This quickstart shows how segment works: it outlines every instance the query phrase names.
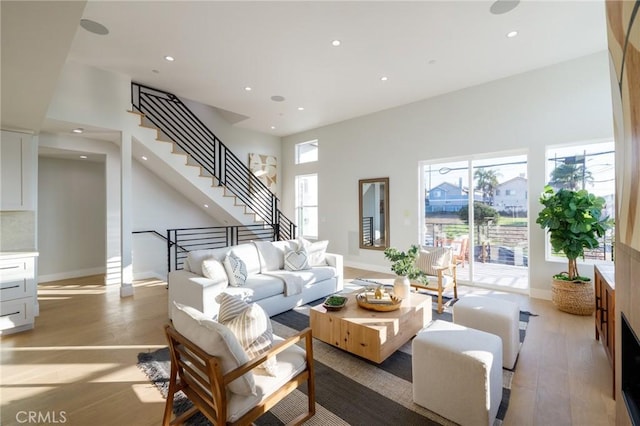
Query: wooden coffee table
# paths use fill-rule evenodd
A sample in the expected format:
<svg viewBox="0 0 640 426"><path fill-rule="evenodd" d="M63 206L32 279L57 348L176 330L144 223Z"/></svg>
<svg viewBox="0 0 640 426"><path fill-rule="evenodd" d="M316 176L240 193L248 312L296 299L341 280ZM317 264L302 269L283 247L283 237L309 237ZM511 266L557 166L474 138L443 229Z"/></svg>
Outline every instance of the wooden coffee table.
<svg viewBox="0 0 640 426"><path fill-rule="evenodd" d="M359 307L356 301L356 295L358 291L347 295L348 301L345 307L338 311L327 311L321 304L310 309L310 321L313 337L334 346L377 363L380 363L413 337L420 330L432 320L432 301L431 296L417 293L410 293L410 297L402 301L401 307L395 311L387 312L380 312L369 310Z"/></svg>

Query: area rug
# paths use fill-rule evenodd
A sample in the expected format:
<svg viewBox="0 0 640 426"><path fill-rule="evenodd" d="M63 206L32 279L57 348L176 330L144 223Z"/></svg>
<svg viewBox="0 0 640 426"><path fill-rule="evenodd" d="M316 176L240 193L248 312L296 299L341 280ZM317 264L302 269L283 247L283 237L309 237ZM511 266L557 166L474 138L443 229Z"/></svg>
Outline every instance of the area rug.
<svg viewBox="0 0 640 426"><path fill-rule="evenodd" d="M314 339L314 352L316 383L316 415L304 424L311 425L356 425L379 426L395 424L410 425L452 425L449 421L412 402L411 342L407 343L382 363L377 364L361 358ZM138 365L159 389L166 399L170 366L168 347L153 352L139 353ZM303 411L306 404L306 387L301 387L256 421L256 425L284 425ZM308 305L272 317L274 332L284 338L309 326L308 308L322 302L322 299ZM503 396L494 426L500 426L508 408L513 371L503 369ZM183 413L192 404L180 393L174 402L174 412ZM520 312L521 344L524 339L529 319L533 314ZM199 413L188 424L194 426L204 426L210 423ZM452 317L448 307L441 315L433 309L433 318L451 321Z"/></svg>

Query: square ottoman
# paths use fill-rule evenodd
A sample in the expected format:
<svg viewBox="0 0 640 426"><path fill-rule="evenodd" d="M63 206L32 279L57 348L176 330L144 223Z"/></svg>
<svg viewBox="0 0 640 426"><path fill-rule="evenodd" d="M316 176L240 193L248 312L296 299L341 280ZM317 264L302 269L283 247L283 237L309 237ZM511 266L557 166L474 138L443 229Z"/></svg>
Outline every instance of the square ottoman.
<svg viewBox="0 0 640 426"><path fill-rule="evenodd" d="M453 322L462 325L497 335L502 339L503 351L503 367L510 369L514 368L520 348L519 329L519 320L520 310L517 304L509 301L488 297L470 295L460 298L453 306Z"/></svg>
<svg viewBox="0 0 640 426"><path fill-rule="evenodd" d="M493 425L502 397L503 382L502 377L502 346L501 339L495 335L437 319L419 332L412 342L413 402L461 425Z"/></svg>

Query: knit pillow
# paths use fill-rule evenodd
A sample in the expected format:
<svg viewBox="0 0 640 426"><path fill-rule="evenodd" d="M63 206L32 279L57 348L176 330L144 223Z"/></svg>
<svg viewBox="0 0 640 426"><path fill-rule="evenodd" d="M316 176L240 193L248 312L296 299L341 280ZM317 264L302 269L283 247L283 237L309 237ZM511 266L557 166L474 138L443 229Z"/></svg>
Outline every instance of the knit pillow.
<svg viewBox="0 0 640 426"><path fill-rule="evenodd" d="M229 284L237 287L242 286L245 284L247 277L247 269L245 263L238 257L234 253L230 253L230 254L226 256L223 263L229 280Z"/></svg>
<svg viewBox="0 0 640 426"><path fill-rule="evenodd" d="M273 345L273 332L270 319L264 310L257 304L253 303L249 304L235 296L223 292L220 298L221 302L218 317L218 321L228 327L236 337L250 359L257 357L271 349ZM277 370L277 360L275 356L269 359L260 365L270 376L276 376Z"/></svg>
<svg viewBox="0 0 640 426"><path fill-rule="evenodd" d="M310 269L308 261L308 256L307 252L304 248L300 248L296 250L290 250L285 253L284 264L285 270L292 271L297 271Z"/></svg>
<svg viewBox="0 0 640 426"><path fill-rule="evenodd" d="M450 265L452 258L452 252L450 247L423 247L420 251L419 256L416 262L418 269L428 275L437 276L439 268L446 267Z"/></svg>

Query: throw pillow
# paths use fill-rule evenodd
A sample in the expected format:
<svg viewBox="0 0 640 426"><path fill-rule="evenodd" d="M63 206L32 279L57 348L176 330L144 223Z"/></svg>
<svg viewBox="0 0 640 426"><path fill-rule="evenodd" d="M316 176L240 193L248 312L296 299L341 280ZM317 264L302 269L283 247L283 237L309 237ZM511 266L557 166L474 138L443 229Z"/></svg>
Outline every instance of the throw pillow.
<svg viewBox="0 0 640 426"><path fill-rule="evenodd" d="M418 269L428 275L437 276L438 274L438 268L449 266L451 262L451 247L423 247L416 262Z"/></svg>
<svg viewBox="0 0 640 426"><path fill-rule="evenodd" d="M207 259L202 262L202 270L205 277L210 279L214 281L214 284L219 284L224 283L225 285L229 282L225 268L223 264L219 261L215 259Z"/></svg>
<svg viewBox="0 0 640 426"><path fill-rule="evenodd" d="M225 257L224 262L224 266L227 273L230 285L238 287L244 285L246 281L247 277L247 271L246 266L242 260L234 254L231 253Z"/></svg>
<svg viewBox="0 0 640 426"><path fill-rule="evenodd" d="M308 261L310 266L326 266L327 264L325 257L326 252L329 242L326 240L313 242L305 248L308 254Z"/></svg>
<svg viewBox="0 0 640 426"><path fill-rule="evenodd" d="M248 362L249 358L232 331L227 327L208 318L201 312L194 308L174 302L172 314L173 325L178 332L209 354L220 358L223 372L226 373ZM247 396L256 394L254 375L250 372L229 383L228 387L231 392Z"/></svg>
<svg viewBox="0 0 640 426"><path fill-rule="evenodd" d="M250 359L257 357L268 351L273 345L273 332L270 319L264 310L257 304L253 303L249 304L237 297L223 292L220 298L221 305L218 317L219 321L230 329L246 352ZM277 370L277 360L275 356L260 365L270 376L276 376Z"/></svg>
<svg viewBox="0 0 640 426"><path fill-rule="evenodd" d="M285 253L284 262L285 270L292 271L297 271L310 269L308 261L308 256L306 250L302 248L295 250L290 250Z"/></svg>

